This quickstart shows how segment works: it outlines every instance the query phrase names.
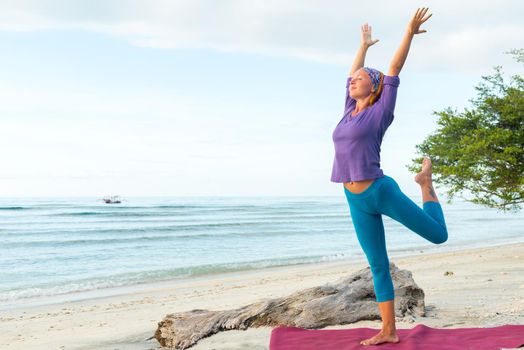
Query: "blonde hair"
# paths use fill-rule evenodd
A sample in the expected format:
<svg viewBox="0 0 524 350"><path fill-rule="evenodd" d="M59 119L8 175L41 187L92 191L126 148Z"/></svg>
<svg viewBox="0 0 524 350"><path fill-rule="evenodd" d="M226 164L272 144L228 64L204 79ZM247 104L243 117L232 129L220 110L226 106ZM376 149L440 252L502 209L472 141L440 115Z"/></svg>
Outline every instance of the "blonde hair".
<svg viewBox="0 0 524 350"><path fill-rule="evenodd" d="M376 91L372 92L371 97L369 101L369 106L373 105L380 97L383 89L383 83L384 75L381 71L380 74L380 82Z"/></svg>

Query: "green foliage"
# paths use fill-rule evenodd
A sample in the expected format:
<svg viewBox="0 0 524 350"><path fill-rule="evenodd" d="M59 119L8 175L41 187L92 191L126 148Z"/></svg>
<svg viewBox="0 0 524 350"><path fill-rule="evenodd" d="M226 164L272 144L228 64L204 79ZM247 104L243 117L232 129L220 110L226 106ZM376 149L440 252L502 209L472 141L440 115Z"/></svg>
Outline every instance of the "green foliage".
<svg viewBox="0 0 524 350"><path fill-rule="evenodd" d="M483 81L476 88L478 94L476 98L470 101L474 108L459 112L449 107L433 114L439 117L437 130L416 147L420 157L412 159L413 163L407 166L410 171L417 172L421 171L422 155L427 155L432 159L434 183L447 186L448 204L455 195L467 190L472 194L473 198L463 198L467 201L503 210L521 209L519 204L524 202L524 77L517 75L512 76L508 84L501 75L501 66L496 66L494 75L482 76ZM517 62L524 62L524 49L510 50Z"/></svg>

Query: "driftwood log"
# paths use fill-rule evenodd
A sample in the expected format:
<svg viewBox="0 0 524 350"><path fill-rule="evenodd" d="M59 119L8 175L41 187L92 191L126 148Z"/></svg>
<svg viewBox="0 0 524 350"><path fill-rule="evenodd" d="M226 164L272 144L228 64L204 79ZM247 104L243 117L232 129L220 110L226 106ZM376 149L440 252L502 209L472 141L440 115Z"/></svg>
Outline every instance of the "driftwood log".
<svg viewBox="0 0 524 350"><path fill-rule="evenodd" d="M282 325L313 329L323 328L327 326L353 323L362 320L372 320L381 319L374 293L370 268L367 267L335 282L299 291L282 298L267 299L232 310L214 311L198 309L166 315L159 324L154 336L162 346L178 349L186 349L194 345L201 339L223 331L234 329L245 330L250 327L268 326L273 327ZM395 313L397 317L403 317L424 316L424 291L417 286L410 271L404 270L399 270L395 264L390 263L390 270L395 288Z"/></svg>

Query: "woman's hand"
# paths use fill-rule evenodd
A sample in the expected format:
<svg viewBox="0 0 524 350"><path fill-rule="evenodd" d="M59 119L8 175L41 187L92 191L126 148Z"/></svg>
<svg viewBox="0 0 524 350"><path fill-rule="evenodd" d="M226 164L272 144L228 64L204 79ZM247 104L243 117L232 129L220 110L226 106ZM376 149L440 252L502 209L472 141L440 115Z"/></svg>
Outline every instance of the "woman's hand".
<svg viewBox="0 0 524 350"><path fill-rule="evenodd" d="M416 12L412 19L410 21L408 25L408 31L413 35L417 34L424 33L427 31L425 30L420 30L420 26L432 16L432 14L427 15L429 16L424 17L428 10L428 8L424 8L420 9L419 7Z"/></svg>
<svg viewBox="0 0 524 350"><path fill-rule="evenodd" d="M379 39L374 40L373 41L371 36L372 30L370 25L369 27L367 23L365 23L361 28L361 44L367 47L374 45L377 41L378 43Z"/></svg>

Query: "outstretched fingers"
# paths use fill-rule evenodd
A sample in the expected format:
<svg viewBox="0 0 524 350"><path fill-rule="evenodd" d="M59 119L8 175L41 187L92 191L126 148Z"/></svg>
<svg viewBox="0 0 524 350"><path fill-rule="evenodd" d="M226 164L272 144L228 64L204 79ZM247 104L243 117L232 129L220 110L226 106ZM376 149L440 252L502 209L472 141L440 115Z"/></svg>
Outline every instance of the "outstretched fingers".
<svg viewBox="0 0 524 350"><path fill-rule="evenodd" d="M419 8L416 13L414 17L418 22L422 24L423 23L433 15L431 14L427 15L429 16L424 17L429 9L430 8Z"/></svg>
<svg viewBox="0 0 524 350"><path fill-rule="evenodd" d="M432 14L426 15L429 8L417 8L416 12L411 21L411 25L413 32L413 34L418 34L428 32L425 30L421 30L418 28L432 16Z"/></svg>
<svg viewBox="0 0 524 350"><path fill-rule="evenodd" d="M431 12L428 16L424 17L425 14L427 13L428 9L427 7L423 13L422 12L420 18L420 22L421 24L428 20L432 15Z"/></svg>
<svg viewBox="0 0 524 350"><path fill-rule="evenodd" d="M380 40L376 39L374 41L372 38L372 27L366 23L361 26L362 39L362 43L368 47L373 45Z"/></svg>

